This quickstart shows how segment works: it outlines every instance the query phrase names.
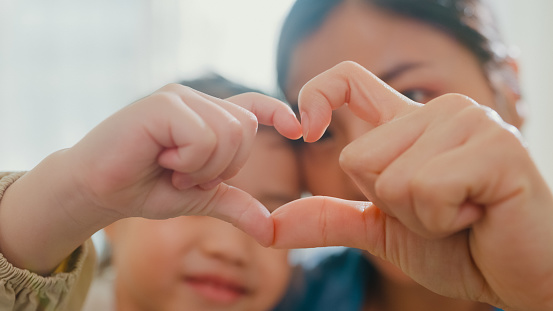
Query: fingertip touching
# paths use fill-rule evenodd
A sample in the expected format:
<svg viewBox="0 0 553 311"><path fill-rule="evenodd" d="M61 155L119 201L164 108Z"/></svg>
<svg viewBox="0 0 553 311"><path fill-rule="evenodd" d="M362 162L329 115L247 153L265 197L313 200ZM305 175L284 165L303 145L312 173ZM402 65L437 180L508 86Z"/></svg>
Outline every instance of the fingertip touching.
<svg viewBox="0 0 553 311"><path fill-rule="evenodd" d="M284 136L290 139L299 139L302 135L302 130L300 124L291 108L285 103L275 98L258 93L244 93L225 99L251 112L256 116L259 123L265 125L274 126L277 131Z"/></svg>
<svg viewBox="0 0 553 311"><path fill-rule="evenodd" d="M222 183L217 186L216 194L210 202L212 208L208 208L208 216L215 217L228 222L232 224L252 237L261 245L267 247L273 244L274 236L274 223L269 211L265 206L246 192L242 190Z"/></svg>
<svg viewBox="0 0 553 311"><path fill-rule="evenodd" d="M302 126L305 141L310 142L318 140L322 135L330 122L332 111L337 109L344 105L348 105L349 109L357 116L374 126L378 126L410 112L420 105L399 93L362 66L352 61L345 61L320 74L312 79L301 89L298 99L299 112L302 118Z"/></svg>
<svg viewBox="0 0 553 311"><path fill-rule="evenodd" d="M296 140L302 137L302 127L291 108L287 107L287 110L280 110L275 113L273 117L273 124L276 130L282 135L290 139Z"/></svg>

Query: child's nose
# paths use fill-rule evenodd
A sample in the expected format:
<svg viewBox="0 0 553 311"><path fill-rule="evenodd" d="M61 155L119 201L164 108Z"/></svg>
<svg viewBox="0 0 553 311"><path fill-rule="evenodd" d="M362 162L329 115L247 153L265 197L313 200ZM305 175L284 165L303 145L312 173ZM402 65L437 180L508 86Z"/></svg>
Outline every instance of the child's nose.
<svg viewBox="0 0 553 311"><path fill-rule="evenodd" d="M226 263L238 266L244 266L248 264L251 259L252 252L251 251L256 244L255 240L243 232L232 225L223 221L217 219L213 219L214 224L210 226L207 233L203 238L201 248L205 255L212 258L226 262Z"/></svg>

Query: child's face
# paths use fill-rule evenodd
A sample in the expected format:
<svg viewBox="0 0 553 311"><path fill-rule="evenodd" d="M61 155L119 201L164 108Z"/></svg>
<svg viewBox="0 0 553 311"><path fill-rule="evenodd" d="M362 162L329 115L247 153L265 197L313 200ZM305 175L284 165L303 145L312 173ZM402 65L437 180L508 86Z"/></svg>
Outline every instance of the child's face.
<svg viewBox="0 0 553 311"><path fill-rule="evenodd" d="M116 272L116 295L119 308L140 310L268 310L280 299L287 285L290 274L286 250L277 250L263 247L250 237L230 224L217 219L201 216L187 216L166 220L128 219L113 225L107 233L112 239ZM284 139L275 132L266 129L260 131L249 160L239 174L227 182L248 192L272 210L285 203L299 197L299 183L294 155Z"/></svg>

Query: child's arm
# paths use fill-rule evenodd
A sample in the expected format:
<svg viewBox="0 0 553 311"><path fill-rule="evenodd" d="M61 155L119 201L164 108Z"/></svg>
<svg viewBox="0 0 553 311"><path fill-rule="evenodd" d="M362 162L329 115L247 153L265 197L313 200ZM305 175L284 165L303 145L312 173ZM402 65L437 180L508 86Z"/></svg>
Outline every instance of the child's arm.
<svg viewBox="0 0 553 311"><path fill-rule="evenodd" d="M119 219L134 216L161 219L184 215L209 215L229 221L267 245L273 240L273 226L267 210L247 193L220 183L234 175L244 163L248 155L256 132L257 122L275 126L284 136L297 139L301 134L300 126L293 113L284 103L260 94L243 94L224 101L179 85L169 85L149 96L121 110L101 123L72 148L54 153L8 188L0 202L0 251L15 267L26 268L41 274L48 274L68 255L98 230Z"/></svg>

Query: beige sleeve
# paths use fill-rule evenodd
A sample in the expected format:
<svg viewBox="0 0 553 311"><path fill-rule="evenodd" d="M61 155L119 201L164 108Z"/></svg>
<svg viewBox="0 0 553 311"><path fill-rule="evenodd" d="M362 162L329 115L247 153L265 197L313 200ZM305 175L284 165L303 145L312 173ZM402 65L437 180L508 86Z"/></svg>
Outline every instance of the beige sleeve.
<svg viewBox="0 0 553 311"><path fill-rule="evenodd" d="M12 310L21 311L42 310L46 311L53 310L68 310L75 311L81 309L94 274L95 262L95 250L91 239L73 252L67 260L67 265L64 271L44 277L23 269L16 268L11 264L0 253L0 310ZM9 174L0 172L0 201L6 188L18 179L24 173L17 173Z"/></svg>

